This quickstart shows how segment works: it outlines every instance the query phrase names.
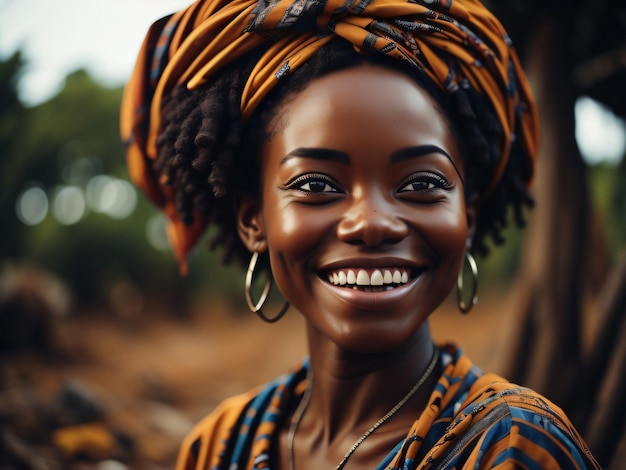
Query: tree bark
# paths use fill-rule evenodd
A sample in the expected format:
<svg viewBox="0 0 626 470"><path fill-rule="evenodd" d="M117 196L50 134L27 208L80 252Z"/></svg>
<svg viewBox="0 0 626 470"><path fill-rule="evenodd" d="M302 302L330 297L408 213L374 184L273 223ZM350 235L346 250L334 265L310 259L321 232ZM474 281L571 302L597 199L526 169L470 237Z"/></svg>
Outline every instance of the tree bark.
<svg viewBox="0 0 626 470"><path fill-rule="evenodd" d="M622 339L626 337L626 253L621 259L606 283L606 288L599 299L601 304L600 312L602 324L596 339L590 360L583 370L578 388L581 392L576 394L579 399L577 410L581 415L581 421L587 424L584 434L597 459L602 463L614 461L620 447L624 453L626 442L626 381L626 342ZM598 384L599 390L593 390L584 384Z"/></svg>
<svg viewBox="0 0 626 470"><path fill-rule="evenodd" d="M541 145L535 185L536 208L533 212L526 236L518 278L514 287L517 291L515 297L523 300L515 308L520 332L509 359L509 370L511 378L544 393L567 410L571 400L570 391L581 363L580 325L584 283L584 265L589 202L587 184L585 178L586 168L575 143L574 107L576 95L570 80L568 58L563 49L567 47L568 23L561 14L552 13L537 20L535 32L529 36L532 42L527 48L526 69L537 100L541 121Z"/></svg>

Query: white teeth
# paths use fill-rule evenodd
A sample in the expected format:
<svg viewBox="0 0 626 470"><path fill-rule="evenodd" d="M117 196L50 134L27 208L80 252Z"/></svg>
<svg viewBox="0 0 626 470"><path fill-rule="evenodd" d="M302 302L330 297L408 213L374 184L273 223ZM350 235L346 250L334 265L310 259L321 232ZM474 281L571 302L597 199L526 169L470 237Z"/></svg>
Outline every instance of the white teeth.
<svg viewBox="0 0 626 470"><path fill-rule="evenodd" d="M349 270L345 271L341 270L328 274L329 283L336 285L353 287L360 286L377 286L405 284L409 282L409 274L407 270L393 269L375 270L370 274L365 269L359 269L355 275L355 270Z"/></svg>
<svg viewBox="0 0 626 470"><path fill-rule="evenodd" d="M357 275L356 282L357 285L370 285L370 280L369 276L366 271L362 270L359 270Z"/></svg>

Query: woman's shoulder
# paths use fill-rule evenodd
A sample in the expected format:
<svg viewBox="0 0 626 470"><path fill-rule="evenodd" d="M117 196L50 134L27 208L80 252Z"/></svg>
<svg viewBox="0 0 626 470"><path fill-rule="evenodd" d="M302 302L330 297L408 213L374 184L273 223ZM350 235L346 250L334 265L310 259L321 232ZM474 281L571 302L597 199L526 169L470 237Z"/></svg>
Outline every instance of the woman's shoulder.
<svg viewBox="0 0 626 470"><path fill-rule="evenodd" d="M306 362L292 371L264 385L253 389L247 392L225 399L209 414L197 423L182 443L177 465L177 470L184 470L214 468L217 462L235 457L245 459L246 455L239 455L238 442L248 440L249 436L254 435L274 422L274 418L293 393L299 393L299 386L306 373L308 362Z"/></svg>
<svg viewBox="0 0 626 470"><path fill-rule="evenodd" d="M484 436L480 452L483 458L495 463L509 460L522 463L529 468L563 468L580 469L598 467L583 439L562 409L547 398L533 390L509 382L494 374L486 374L474 383L466 405L461 406L451 424L448 432L453 434L468 426L464 439L471 439L473 434Z"/></svg>
<svg viewBox="0 0 626 470"><path fill-rule="evenodd" d="M253 391L231 397L223 401L209 414L199 421L187 435L181 445L176 470L189 470L199 468L213 468L212 464L206 465L219 455L220 442L227 438L236 426L242 414L246 410L256 393Z"/></svg>
<svg viewBox="0 0 626 470"><path fill-rule="evenodd" d="M450 350L448 363L444 370L443 377L447 387L441 398L442 405L439 416L446 425L426 457L436 461L445 460L452 464L455 460L474 461L481 468L489 468L507 461L531 468L599 468L583 439L574 427L563 410L547 398L533 390L510 382L496 374L483 372L472 364L460 351Z"/></svg>

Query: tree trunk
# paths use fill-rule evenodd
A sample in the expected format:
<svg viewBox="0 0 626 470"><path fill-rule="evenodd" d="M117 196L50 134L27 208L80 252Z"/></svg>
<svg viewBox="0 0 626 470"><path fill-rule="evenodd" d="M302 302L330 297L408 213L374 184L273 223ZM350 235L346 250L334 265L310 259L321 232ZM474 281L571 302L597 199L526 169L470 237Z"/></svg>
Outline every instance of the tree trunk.
<svg viewBox="0 0 626 470"><path fill-rule="evenodd" d="M568 22L561 14L549 13L537 19L535 34L528 35L532 43L527 48L526 67L538 104L541 121L541 143L535 190L537 205L531 217L525 241L519 274L515 286L515 298L521 300L514 308L520 326L509 360L509 377L544 393L567 410L572 398L569 393L581 363L580 325L584 283L584 265L589 202L587 184L585 177L586 169L575 142L574 104L576 96L570 81L566 48Z"/></svg>
<svg viewBox="0 0 626 470"><path fill-rule="evenodd" d="M601 327L595 340L590 359L580 375L579 388L581 392L576 394L578 401L576 408L582 423L587 423L584 434L587 442L598 460L602 463L613 461L622 453L626 452L626 377L626 342L622 339L626 337L626 253L624 253L608 280L599 298ZM595 391L590 385L597 384Z"/></svg>

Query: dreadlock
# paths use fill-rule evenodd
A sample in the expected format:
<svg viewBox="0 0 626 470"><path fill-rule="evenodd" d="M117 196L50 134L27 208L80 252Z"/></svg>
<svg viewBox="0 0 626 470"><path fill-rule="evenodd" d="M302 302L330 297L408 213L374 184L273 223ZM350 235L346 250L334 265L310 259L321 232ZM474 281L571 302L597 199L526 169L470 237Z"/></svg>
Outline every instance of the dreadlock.
<svg viewBox="0 0 626 470"><path fill-rule="evenodd" d="M224 263L235 261L245 266L250 255L237 235L235 217L235 196L241 192L259 196L259 147L275 126L280 107L313 80L335 71L366 63L377 64L402 70L434 97L442 108L460 142L466 170L465 196L488 185L489 174L500 158L499 142L503 131L493 110L480 95L468 86L447 95L418 70L386 56L356 53L351 45L340 40L332 40L293 73L282 78L282 83L269 93L247 124L243 123L240 107L240 99L246 80L263 50L252 51L233 64L227 65L204 86L191 91L182 86L176 88L163 105L161 130L157 140L158 154L152 168L164 178L174 191L177 210L186 224L191 224L196 216L216 228L209 247L224 247ZM485 257L488 253L487 239L491 237L496 245L504 242L503 231L507 226L510 205L515 224L520 227L525 224L524 209L534 204L526 185L532 174L532 164L528 159L512 153L499 183L482 203L478 215L472 251ZM511 152L520 152L516 145Z"/></svg>

